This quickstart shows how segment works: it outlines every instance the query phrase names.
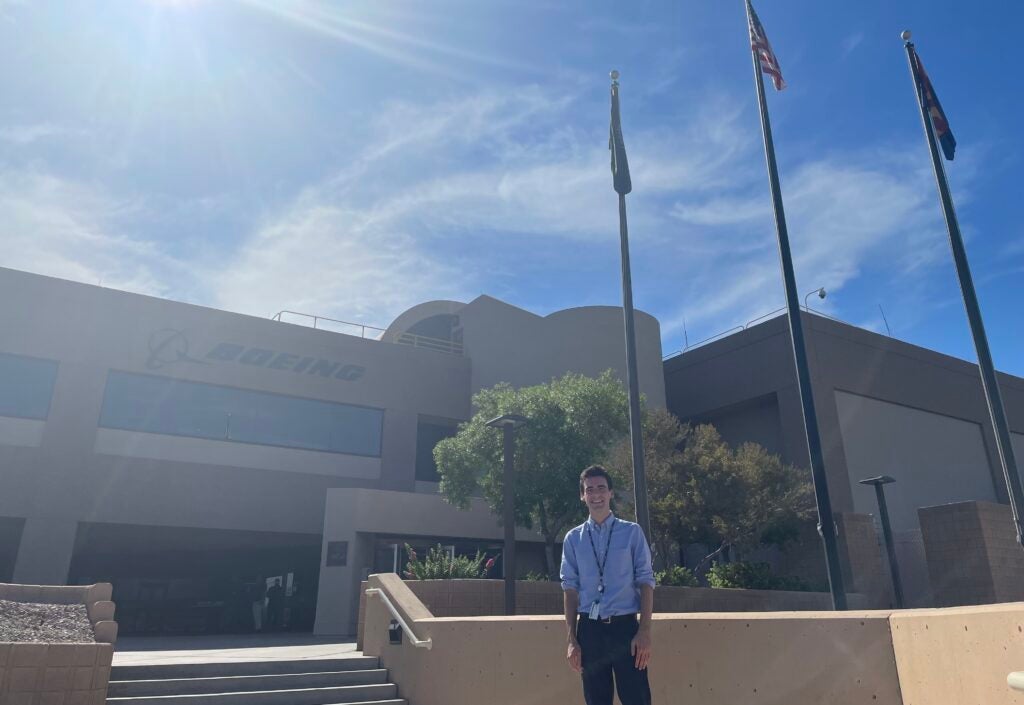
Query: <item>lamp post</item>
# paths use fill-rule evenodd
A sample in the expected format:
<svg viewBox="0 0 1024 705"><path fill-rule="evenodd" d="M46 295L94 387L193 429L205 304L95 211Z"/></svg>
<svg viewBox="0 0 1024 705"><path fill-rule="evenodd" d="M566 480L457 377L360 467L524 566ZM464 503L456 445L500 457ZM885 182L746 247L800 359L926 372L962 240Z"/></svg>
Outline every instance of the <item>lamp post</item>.
<svg viewBox="0 0 1024 705"><path fill-rule="evenodd" d="M859 484L874 486L887 553L888 557L896 607L903 608L904 600L898 565L896 558L892 534L883 487L887 484L897 481L892 477L883 475L871 478L860 480Z"/></svg>
<svg viewBox="0 0 1024 705"><path fill-rule="evenodd" d="M807 293L804 298L804 304L805 310L810 311L807 299L813 294L817 294L820 299L825 299L827 294L826 290L822 287L819 288Z"/></svg>
<svg viewBox="0 0 1024 705"><path fill-rule="evenodd" d="M515 614L515 543L514 470L514 431L528 422L526 417L514 414L505 414L486 422L486 426L503 429L503 501L504 533L503 564L505 604L505 615Z"/></svg>

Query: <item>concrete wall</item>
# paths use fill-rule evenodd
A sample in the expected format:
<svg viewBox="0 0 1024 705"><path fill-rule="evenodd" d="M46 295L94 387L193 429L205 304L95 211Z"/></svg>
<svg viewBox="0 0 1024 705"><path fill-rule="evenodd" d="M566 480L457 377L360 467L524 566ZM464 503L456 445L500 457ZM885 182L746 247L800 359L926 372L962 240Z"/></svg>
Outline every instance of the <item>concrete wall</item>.
<svg viewBox="0 0 1024 705"><path fill-rule="evenodd" d="M650 669L653 702L687 705L754 705L758 703L829 703L833 705L961 705L971 703L1018 705L1023 701L1005 685L1007 672L1019 669L1024 656L1024 603L993 607L903 611L654 615L653 652ZM368 597L365 653L379 656L402 697L421 705L467 705L474 703L553 705L582 700L579 678L565 663L565 621L553 616L435 618L396 575L371 576L371 586L385 591L419 639L429 639L431 648L416 648L404 637L401 646L387 643L387 626L393 617L380 598Z"/></svg>
<svg viewBox="0 0 1024 705"><path fill-rule="evenodd" d="M901 704L886 613L850 612L841 614L812 612L681 615L655 615L653 625L653 654L650 667L653 702L704 705L740 705L762 703ZM555 705L583 700L579 678L565 663L565 620L552 616L434 618L396 576L371 576L371 587L382 587L410 620L417 637L432 639L431 649L414 648L406 637L400 647L387 644L386 627L392 616L379 598L368 597L365 653L379 656L403 698L421 705L468 705L472 703Z"/></svg>

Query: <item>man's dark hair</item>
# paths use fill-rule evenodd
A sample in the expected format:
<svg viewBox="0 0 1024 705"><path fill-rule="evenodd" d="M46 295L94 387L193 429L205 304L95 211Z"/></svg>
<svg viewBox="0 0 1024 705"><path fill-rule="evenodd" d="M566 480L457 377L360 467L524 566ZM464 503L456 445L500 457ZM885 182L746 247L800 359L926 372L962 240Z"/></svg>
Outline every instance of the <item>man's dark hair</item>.
<svg viewBox="0 0 1024 705"><path fill-rule="evenodd" d="M613 490L613 481L610 475L605 468L599 465L592 465L582 470L580 477L580 489L581 495L584 491L584 483L587 478L604 477L606 481L609 490Z"/></svg>

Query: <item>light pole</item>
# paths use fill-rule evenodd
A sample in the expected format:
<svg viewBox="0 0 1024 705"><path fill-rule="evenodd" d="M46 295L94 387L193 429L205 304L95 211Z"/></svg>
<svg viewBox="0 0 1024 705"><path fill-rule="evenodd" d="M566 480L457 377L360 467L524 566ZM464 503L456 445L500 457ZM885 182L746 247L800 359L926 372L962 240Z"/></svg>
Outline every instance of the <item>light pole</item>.
<svg viewBox="0 0 1024 705"><path fill-rule="evenodd" d="M883 487L887 484L897 481L892 477L883 475L876 477L860 480L859 484L874 486L879 512L888 557L896 607L902 609L904 600L898 565L896 558L892 534Z"/></svg>
<svg viewBox="0 0 1024 705"><path fill-rule="evenodd" d="M526 417L514 414L505 414L486 422L486 426L503 429L503 500L504 534L503 564L505 603L505 615L515 615L515 548L514 463L514 431L528 422Z"/></svg>
<svg viewBox="0 0 1024 705"><path fill-rule="evenodd" d="M812 294L817 294L820 299L825 299L827 295L826 290L822 287L809 292L805 295L804 300L804 304L805 310L809 311L809 306L807 300Z"/></svg>

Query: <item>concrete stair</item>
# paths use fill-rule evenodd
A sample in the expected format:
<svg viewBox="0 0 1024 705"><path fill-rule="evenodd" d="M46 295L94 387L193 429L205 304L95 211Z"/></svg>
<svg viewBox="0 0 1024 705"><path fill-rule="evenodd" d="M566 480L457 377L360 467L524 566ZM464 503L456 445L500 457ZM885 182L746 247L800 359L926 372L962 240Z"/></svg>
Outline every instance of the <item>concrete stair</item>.
<svg viewBox="0 0 1024 705"><path fill-rule="evenodd" d="M309 659L114 666L111 672L107 701L108 705L408 705L406 701L397 697L397 687L387 681L387 673L374 657L354 656L335 659Z"/></svg>

